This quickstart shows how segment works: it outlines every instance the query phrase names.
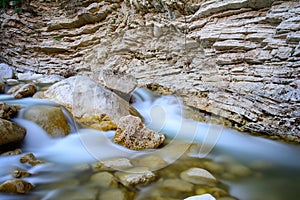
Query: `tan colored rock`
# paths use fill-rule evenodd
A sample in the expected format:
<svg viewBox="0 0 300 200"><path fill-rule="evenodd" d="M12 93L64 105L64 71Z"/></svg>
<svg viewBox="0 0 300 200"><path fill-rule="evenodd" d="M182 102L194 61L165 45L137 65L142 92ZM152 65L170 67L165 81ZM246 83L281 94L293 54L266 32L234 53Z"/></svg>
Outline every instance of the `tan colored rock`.
<svg viewBox="0 0 300 200"><path fill-rule="evenodd" d="M51 106L45 105L37 105L39 106L34 106L28 109L24 114L24 118L26 119L34 122L44 129L47 133L53 137L62 137L68 135L70 132L70 127L67 122L67 120L62 110L62 108L58 107Z"/></svg>
<svg viewBox="0 0 300 200"><path fill-rule="evenodd" d="M23 170L18 169L14 169L12 173L13 177L16 178L22 178L31 176L32 174Z"/></svg>
<svg viewBox="0 0 300 200"><path fill-rule="evenodd" d="M161 187L169 190L172 191L172 190L184 192L192 192L194 188L194 185L190 183L180 179L167 179L163 181Z"/></svg>
<svg viewBox="0 0 300 200"><path fill-rule="evenodd" d="M26 129L25 129L22 127L13 122L8 121L4 119L0 119L0 145L6 144L14 142L19 142L23 140L26 134Z"/></svg>
<svg viewBox="0 0 300 200"><path fill-rule="evenodd" d="M0 185L0 192L9 193L21 194L25 194L31 191L34 187L33 185L26 181L19 179L14 179L6 181Z"/></svg>
<svg viewBox="0 0 300 200"><path fill-rule="evenodd" d="M36 92L37 90L36 85L35 85L31 83L23 85L19 88L19 89L14 92L13 95L16 98L20 98L29 97L33 96Z"/></svg>
<svg viewBox="0 0 300 200"><path fill-rule="evenodd" d="M45 163L44 161L38 160L32 153L28 153L24 155L20 158L20 162L23 163L28 163L33 166Z"/></svg>
<svg viewBox="0 0 300 200"><path fill-rule="evenodd" d="M133 115L127 115L129 116L122 117L118 125L118 128L115 133L114 140L115 143L120 144L130 149L135 150L139 150L152 148L156 148L164 142L165 138L165 136L161 134L155 132L149 129L144 125L139 117L131 116Z"/></svg>
<svg viewBox="0 0 300 200"><path fill-rule="evenodd" d="M0 102L0 118L5 119L10 119L10 118L15 116L20 108L20 106L10 105L6 104L2 102Z"/></svg>
<svg viewBox="0 0 300 200"><path fill-rule="evenodd" d="M180 178L191 183L196 184L213 185L217 183L217 180L211 173L204 169L198 168L192 168L180 173Z"/></svg>
<svg viewBox="0 0 300 200"><path fill-rule="evenodd" d="M96 170L123 170L128 169L133 167L133 166L130 160L126 158L114 158L110 159L98 162L93 165L93 169Z"/></svg>
<svg viewBox="0 0 300 200"><path fill-rule="evenodd" d="M101 192L99 197L98 200L105 200L109 199L120 200L125 200L127 199L126 196L125 192L119 189L111 189L107 190L103 192Z"/></svg>
<svg viewBox="0 0 300 200"><path fill-rule="evenodd" d="M132 168L125 171L116 172L115 175L120 181L122 184L128 187L131 187L139 185L144 185L148 184L154 180L156 176L155 175L154 173L150 171L146 168L142 167L138 167L136 168Z"/></svg>
<svg viewBox="0 0 300 200"><path fill-rule="evenodd" d="M110 117L108 117L103 114L104 115L96 116L89 116L80 118L78 121L83 127L87 127L104 131L115 130L117 129L117 125L108 118Z"/></svg>
<svg viewBox="0 0 300 200"><path fill-rule="evenodd" d="M92 175L89 181L89 184L95 185L95 186L103 188L108 188L112 186L117 186L117 184L118 184L116 180L112 174L108 172L99 172Z"/></svg>

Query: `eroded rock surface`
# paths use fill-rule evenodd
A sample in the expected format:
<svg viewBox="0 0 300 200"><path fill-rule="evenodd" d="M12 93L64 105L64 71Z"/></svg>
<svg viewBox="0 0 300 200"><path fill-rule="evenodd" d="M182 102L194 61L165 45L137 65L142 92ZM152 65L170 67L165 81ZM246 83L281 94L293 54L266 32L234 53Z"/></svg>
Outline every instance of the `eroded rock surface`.
<svg viewBox="0 0 300 200"><path fill-rule="evenodd" d="M127 115L129 116L122 117L118 123L118 127L115 133L114 138L114 142L118 144L120 144L130 149L135 150L139 150L152 148L156 148L164 142L165 138L165 136L149 129L144 125L139 117L131 116L133 115Z"/></svg>
<svg viewBox="0 0 300 200"><path fill-rule="evenodd" d="M18 179L14 179L6 181L0 185L0 192L10 193L21 194L25 194L32 190L34 186L30 183L24 180Z"/></svg>
<svg viewBox="0 0 300 200"><path fill-rule="evenodd" d="M59 74L63 76L69 76L77 72L97 78L103 69L111 69L131 74L137 78L139 85L156 84L182 97L185 103L200 110L219 116L228 121L236 128L247 131L266 135L293 136L286 139L296 141L300 134L299 125L299 110L300 88L297 82L299 78L300 50L300 6L298 0L232 0L172 1L166 0L144 1L140 0L134 1L120 0L118 1L88 1L75 9L72 15L66 15L65 11L54 1L31 1L30 5L39 15L34 15L25 11L18 14L10 10L1 14L1 23L2 39L0 43L0 59L21 72L29 70L46 74Z"/></svg>

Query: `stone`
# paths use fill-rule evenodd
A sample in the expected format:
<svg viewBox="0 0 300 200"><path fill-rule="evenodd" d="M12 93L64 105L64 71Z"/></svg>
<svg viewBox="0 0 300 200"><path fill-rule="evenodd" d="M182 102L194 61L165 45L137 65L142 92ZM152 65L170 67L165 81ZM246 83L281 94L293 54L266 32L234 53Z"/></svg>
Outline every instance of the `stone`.
<svg viewBox="0 0 300 200"><path fill-rule="evenodd" d="M140 156L136 158L131 161L134 165L134 166L139 167L147 167L152 170L155 170L160 169L167 166L168 164L167 162L160 157L153 155L149 155L145 156Z"/></svg>
<svg viewBox="0 0 300 200"><path fill-rule="evenodd" d="M25 194L31 191L34 187L32 184L26 181L19 179L14 179L6 181L0 185L0 192L9 193L21 194Z"/></svg>
<svg viewBox="0 0 300 200"><path fill-rule="evenodd" d="M127 199L126 196L126 195L123 190L117 189L110 189L108 190L107 190L103 192L101 192L99 197L98 200L105 200L110 199L119 200L123 200Z"/></svg>
<svg viewBox="0 0 300 200"><path fill-rule="evenodd" d="M0 119L0 145L7 144L11 143L20 142L25 138L26 133L26 129L25 129L22 127L13 122L8 121L4 119Z"/></svg>
<svg viewBox="0 0 300 200"><path fill-rule="evenodd" d="M20 108L19 106L13 105L9 105L5 103L1 102L0 103L0 118L9 120L12 117L16 116L16 115L18 112Z"/></svg>
<svg viewBox="0 0 300 200"><path fill-rule="evenodd" d="M117 123L121 117L127 115L131 113L134 114L139 115L135 109L129 105L130 104L112 92L104 88L99 84L93 80L86 76L74 76L63 80L53 85L44 93L45 97L50 99L60 104L69 109L75 118L83 120L87 117L89 118L92 116L100 116L105 114L115 123Z"/></svg>
<svg viewBox="0 0 300 200"><path fill-rule="evenodd" d="M120 181L122 184L128 187L132 187L140 185L144 185L148 184L154 180L156 176L155 175L154 173L150 171L146 168L142 167L138 167L134 168L128 169L124 171L116 172L115 175Z"/></svg>
<svg viewBox="0 0 300 200"><path fill-rule="evenodd" d="M27 163L33 166L37 165L42 164L45 162L37 159L36 158L32 153L26 153L28 154L24 154L20 159L20 162L23 163Z"/></svg>
<svg viewBox="0 0 300 200"><path fill-rule="evenodd" d="M2 77L4 79L9 79L13 78L14 74L13 69L8 65L4 63L0 63L0 77Z"/></svg>
<svg viewBox="0 0 300 200"><path fill-rule="evenodd" d="M19 83L19 81L15 79L7 79L6 81L7 85L11 86L16 85L20 84Z"/></svg>
<svg viewBox="0 0 300 200"><path fill-rule="evenodd" d="M5 152L1 154L1 156L5 156L16 155L22 154L22 150L18 148L19 149L17 149L10 151Z"/></svg>
<svg viewBox="0 0 300 200"><path fill-rule="evenodd" d="M124 170L130 168L134 167L133 166L130 160L126 158L113 158L111 159L105 160L94 164L93 168L96 170L97 169L118 170Z"/></svg>
<svg viewBox="0 0 300 200"><path fill-rule="evenodd" d="M115 130L117 129L117 125L113 122L107 116L103 114L104 115L96 116L90 116L79 119L78 121L83 127L87 127L100 130L103 131Z"/></svg>
<svg viewBox="0 0 300 200"><path fill-rule="evenodd" d="M14 169L12 173L13 177L16 178L22 178L31 176L32 174L23 170L18 169Z"/></svg>
<svg viewBox="0 0 300 200"><path fill-rule="evenodd" d="M157 133L149 129L144 125L139 117L131 116L133 115L127 115L129 116L122 117L119 122L118 124L118 128L115 133L114 140L115 143L120 144L130 149L135 150L139 150L159 147L164 141L166 137L162 134Z"/></svg>
<svg viewBox="0 0 300 200"><path fill-rule="evenodd" d="M204 169L198 168L191 168L187 170L180 173L180 178L184 180L194 184L214 185L217 183L217 180L211 173Z"/></svg>
<svg viewBox="0 0 300 200"><path fill-rule="evenodd" d="M243 165L239 164L232 164L228 166L227 167L228 172L234 175L235 176L242 177L246 177L251 175L252 174L251 170L247 167Z"/></svg>
<svg viewBox="0 0 300 200"><path fill-rule="evenodd" d="M212 196L213 195L207 194L203 194L201 195L197 195L186 198L183 200L215 200L217 199Z"/></svg>
<svg viewBox="0 0 300 200"><path fill-rule="evenodd" d="M94 185L98 187L104 188L108 188L112 186L117 186L117 182L113 175L111 173L107 172L99 172L92 175L89 181L89 184Z"/></svg>
<svg viewBox="0 0 300 200"><path fill-rule="evenodd" d="M14 86L12 86L6 93L8 94L12 94L16 92L18 90L23 86L23 84L19 84Z"/></svg>
<svg viewBox="0 0 300 200"><path fill-rule="evenodd" d="M194 185L190 183L180 179L167 179L163 181L160 187L167 189L171 191L173 190L183 192L192 192L194 188Z"/></svg>
<svg viewBox="0 0 300 200"><path fill-rule="evenodd" d="M69 134L71 130L71 129L63 112L61 107L50 106L46 105L37 105L39 106L35 106L31 107L25 111L23 117L26 119L34 122L44 129L50 136L55 137L63 137Z"/></svg>
<svg viewBox="0 0 300 200"><path fill-rule="evenodd" d="M36 85L32 84L33 83L30 83L23 85L17 90L13 93L13 96L18 99L21 98L30 97L34 95L37 90L37 89Z"/></svg>
<svg viewBox="0 0 300 200"><path fill-rule="evenodd" d="M203 163L204 167L205 168L210 172L214 173L221 174L223 173L225 169L224 168L221 164L211 161L206 161Z"/></svg>

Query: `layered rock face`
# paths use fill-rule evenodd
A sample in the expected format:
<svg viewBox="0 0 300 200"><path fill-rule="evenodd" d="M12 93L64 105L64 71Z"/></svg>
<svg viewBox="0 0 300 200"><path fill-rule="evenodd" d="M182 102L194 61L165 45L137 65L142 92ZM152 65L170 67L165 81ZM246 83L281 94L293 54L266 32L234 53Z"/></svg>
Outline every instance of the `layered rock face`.
<svg viewBox="0 0 300 200"><path fill-rule="evenodd" d="M100 80L102 69L112 69L131 74L137 78L138 84L163 88L182 97L185 103L200 110L222 117L241 130L268 135L278 135L286 139L295 141L299 138L300 96L300 4L298 0L281 1L277 0L199 0L177 1L162 0L146 1L136 0L78 1L72 0L67 6L53 1L33 1L29 6L34 12L23 11L18 14L10 10L1 15L0 61L8 63L18 71L32 70L39 73L56 74L67 76L77 73L87 75ZM65 12L69 6L73 6L73 13Z"/></svg>

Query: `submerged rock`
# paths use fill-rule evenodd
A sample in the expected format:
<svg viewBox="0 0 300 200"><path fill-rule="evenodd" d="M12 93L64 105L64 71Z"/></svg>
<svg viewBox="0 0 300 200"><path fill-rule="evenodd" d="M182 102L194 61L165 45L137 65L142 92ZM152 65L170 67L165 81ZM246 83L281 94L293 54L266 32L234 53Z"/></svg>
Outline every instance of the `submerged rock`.
<svg viewBox="0 0 300 200"><path fill-rule="evenodd" d="M14 179L6 181L0 185L0 192L11 193L21 194L25 194L32 190L35 187L32 184L26 181L19 179Z"/></svg>
<svg viewBox="0 0 300 200"><path fill-rule="evenodd" d="M192 192L194 188L194 185L186 181L180 179L176 179L176 178L174 179L167 179L162 182L162 186L160 187L167 189L171 191L173 190L183 192Z"/></svg>
<svg viewBox="0 0 300 200"><path fill-rule="evenodd" d="M4 119L0 119L0 145L6 144L14 142L19 142L23 140L26 134L26 129L25 129L22 127L13 122L8 121Z"/></svg>
<svg viewBox="0 0 300 200"><path fill-rule="evenodd" d="M183 200L216 200L212 195L208 194L203 194L201 195L197 195L186 198Z"/></svg>
<svg viewBox="0 0 300 200"><path fill-rule="evenodd" d="M75 117L75 118L83 120L87 117L96 116L100 116L106 114L113 122L117 123L122 116L125 116L130 114L139 115L137 111L132 107L124 100L109 90L108 90L103 87L98 83L90 78L86 76L73 76L57 83L51 86L45 93L45 97L50 99L64 106L70 110Z"/></svg>
<svg viewBox="0 0 300 200"><path fill-rule="evenodd" d="M5 119L9 119L15 115L17 114L17 113L20 108L19 106L13 105L9 105L5 103L1 102L0 103L0 118Z"/></svg>
<svg viewBox="0 0 300 200"><path fill-rule="evenodd" d="M36 85L35 85L31 83L23 85L13 93L13 95L15 98L19 98L30 97L34 95L37 90L37 89Z"/></svg>
<svg viewBox="0 0 300 200"><path fill-rule="evenodd" d="M24 114L24 118L26 119L34 122L44 129L47 133L53 137L61 137L65 136L69 134L71 129L67 122L66 118L62 110L62 108L58 107L43 105L40 105L29 108Z"/></svg>
<svg viewBox="0 0 300 200"><path fill-rule="evenodd" d="M149 183L155 179L155 174L147 169L148 168L141 167L137 167L139 168L132 168L123 172L116 172L115 175L120 181L122 184L129 187L134 186L141 185L145 185Z"/></svg>
<svg viewBox="0 0 300 200"><path fill-rule="evenodd" d="M204 184L209 185L217 183L217 181L216 179L211 173L204 169L198 168L192 168L185 171L180 174L181 179L182 179L189 182L196 184Z"/></svg>
<svg viewBox="0 0 300 200"><path fill-rule="evenodd" d="M166 137L162 134L157 133L147 128L142 122L140 118L131 115L127 115L129 116L122 117L118 125L118 128L115 133L114 140L115 143L120 144L130 149L135 150L139 150L152 148L156 148L164 142L165 138Z"/></svg>
<svg viewBox="0 0 300 200"><path fill-rule="evenodd" d="M91 176L89 183L89 184L97 186L97 187L108 188L112 186L117 186L118 183L117 182L115 178L111 173L107 172L99 172Z"/></svg>

